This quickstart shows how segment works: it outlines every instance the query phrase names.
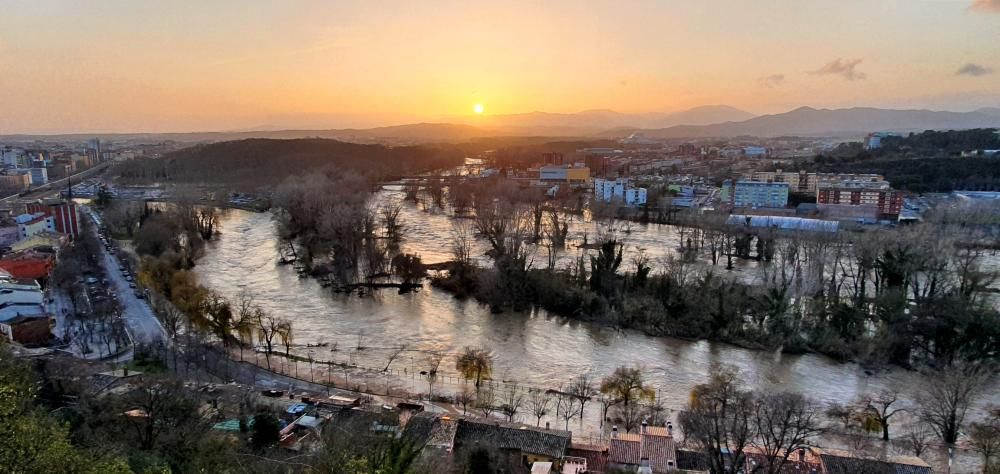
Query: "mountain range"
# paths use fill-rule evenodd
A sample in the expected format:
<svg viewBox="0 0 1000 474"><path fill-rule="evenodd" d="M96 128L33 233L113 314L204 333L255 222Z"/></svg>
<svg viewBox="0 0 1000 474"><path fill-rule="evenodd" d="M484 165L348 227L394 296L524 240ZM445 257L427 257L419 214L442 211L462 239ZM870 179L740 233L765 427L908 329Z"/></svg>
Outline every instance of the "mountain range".
<svg viewBox="0 0 1000 474"><path fill-rule="evenodd" d="M255 138L289 139L315 137L362 143L408 144L438 142L464 142L485 137L569 137L581 139L625 137L638 132L648 138L669 139L749 136L766 137L786 136L855 137L877 131L909 132L936 129L1000 128L1000 107L986 107L968 112L920 110L902 110L862 107L839 109L821 109L802 107L783 113L757 116L729 106L715 105L668 113L625 114L609 110L590 110L571 114L538 112L519 114L472 117L448 117L444 123L421 123L361 129L293 130L271 130L150 134L96 134L102 137L117 139L175 140L181 142L209 142ZM14 135L0 136L0 140L65 139L80 139L95 136L95 134L43 135Z"/></svg>
<svg viewBox="0 0 1000 474"><path fill-rule="evenodd" d="M959 129L1000 127L1000 108L983 108L969 112L934 111L928 110L897 110L862 107L842 109L817 109L809 107L801 107L785 113L759 116L747 120L706 125L684 125L640 131L647 137L659 139L749 136L765 137L784 136L852 136L878 131L908 132L935 129Z"/></svg>

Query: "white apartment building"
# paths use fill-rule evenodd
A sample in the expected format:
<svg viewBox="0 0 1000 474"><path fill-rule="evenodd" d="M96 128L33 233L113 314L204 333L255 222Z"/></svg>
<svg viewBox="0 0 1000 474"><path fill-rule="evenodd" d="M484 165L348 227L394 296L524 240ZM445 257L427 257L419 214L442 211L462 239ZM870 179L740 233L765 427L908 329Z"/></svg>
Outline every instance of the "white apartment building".
<svg viewBox="0 0 1000 474"><path fill-rule="evenodd" d="M628 178L619 178L612 180L598 178L594 180L594 192L595 198L605 202L610 202L617 199L624 201L627 206L632 206L643 205L647 203L647 188L631 187Z"/></svg>

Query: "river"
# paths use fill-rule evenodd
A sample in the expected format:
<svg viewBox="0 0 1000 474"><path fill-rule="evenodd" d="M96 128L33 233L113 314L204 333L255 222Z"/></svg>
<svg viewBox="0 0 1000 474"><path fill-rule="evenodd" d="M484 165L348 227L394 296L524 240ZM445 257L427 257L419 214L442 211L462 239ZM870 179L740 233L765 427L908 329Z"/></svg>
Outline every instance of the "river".
<svg viewBox="0 0 1000 474"><path fill-rule="evenodd" d="M494 355L494 378L514 379L533 386L554 388L585 372L601 378L621 365L639 366L670 409L682 409L694 384L705 382L713 364L727 364L737 367L749 388L798 391L822 402L851 402L862 394L888 389L900 390L904 403L912 405L922 385L929 382L916 372L894 368L870 374L854 363L842 363L816 354L794 355L745 349L727 344L650 336L634 331L623 331L596 324L565 319L540 311L494 314L475 301L462 301L427 285L418 292L401 295L390 289L363 297L335 294L310 278L300 278L293 267L279 265L274 221L271 214L229 210L220 220L220 238L211 242L195 270L201 283L229 297L246 288L253 292L262 306L293 321L296 351L319 358L354 361L371 368L384 366L390 348L404 343L410 351L394 363L415 370L426 370L426 351L449 353L440 367L444 373L454 375L454 355L464 346L488 347ZM451 218L406 204L401 215L405 237L403 250L420 253L426 263L447 260L450 255ZM677 247L677 238L669 226L634 224L627 238L630 245L642 247L655 256L665 256ZM994 381L976 407L999 402L1000 386ZM575 239L588 229L576 223ZM355 351L360 334L366 351ZM387 191L381 197L398 198L397 191ZM321 348L306 348L319 343L331 344Z"/></svg>

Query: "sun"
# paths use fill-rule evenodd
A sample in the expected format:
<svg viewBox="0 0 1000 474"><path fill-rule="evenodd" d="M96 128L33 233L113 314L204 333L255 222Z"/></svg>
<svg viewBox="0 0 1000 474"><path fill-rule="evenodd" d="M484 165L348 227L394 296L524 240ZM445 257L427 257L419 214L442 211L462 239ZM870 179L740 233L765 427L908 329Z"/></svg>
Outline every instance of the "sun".
<svg viewBox="0 0 1000 474"><path fill-rule="evenodd" d="M484 111L484 106L480 103L478 103L474 105L473 109L475 114L482 114Z"/></svg>

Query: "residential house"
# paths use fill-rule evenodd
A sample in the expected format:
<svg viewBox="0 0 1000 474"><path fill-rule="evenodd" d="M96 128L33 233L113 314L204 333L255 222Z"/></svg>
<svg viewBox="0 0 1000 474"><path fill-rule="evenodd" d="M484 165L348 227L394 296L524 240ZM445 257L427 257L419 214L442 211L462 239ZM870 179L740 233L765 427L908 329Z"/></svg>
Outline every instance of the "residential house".
<svg viewBox="0 0 1000 474"><path fill-rule="evenodd" d="M547 462L560 463L571 441L571 432L556 430L546 430L526 425L502 422L498 420L476 420L463 418L458 420L453 443L453 450L474 449L479 446L495 449L513 457L517 457L526 468L536 462Z"/></svg>
<svg viewBox="0 0 1000 474"><path fill-rule="evenodd" d="M655 474L666 473L677 469L676 444L672 434L672 427L649 427L644 422L637 434L618 433L617 427L613 428L608 451L609 455L608 462L609 468L630 471L649 468L647 472Z"/></svg>

